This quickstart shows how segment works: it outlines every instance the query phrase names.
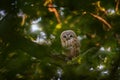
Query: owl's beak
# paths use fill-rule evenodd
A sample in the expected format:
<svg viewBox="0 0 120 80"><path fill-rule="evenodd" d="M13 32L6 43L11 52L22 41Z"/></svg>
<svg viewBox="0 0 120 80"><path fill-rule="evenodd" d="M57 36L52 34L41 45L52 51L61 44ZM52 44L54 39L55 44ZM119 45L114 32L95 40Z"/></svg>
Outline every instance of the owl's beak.
<svg viewBox="0 0 120 80"><path fill-rule="evenodd" d="M70 40L70 38L66 38L66 40Z"/></svg>

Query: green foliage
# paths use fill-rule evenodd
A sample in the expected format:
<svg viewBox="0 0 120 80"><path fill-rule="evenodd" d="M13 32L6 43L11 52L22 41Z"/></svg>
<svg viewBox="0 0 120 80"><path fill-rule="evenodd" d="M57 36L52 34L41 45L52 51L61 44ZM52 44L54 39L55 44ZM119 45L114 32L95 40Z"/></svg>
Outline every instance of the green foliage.
<svg viewBox="0 0 120 80"><path fill-rule="evenodd" d="M0 64L0 80L119 80L120 78L120 48L120 22L119 3L118 5L119 0L88 0L84 1L80 0L72 0L74 1L66 0L11 0L0 0ZM66 30L71 29L75 31L79 38L81 43L80 52L79 56L76 57L71 60L66 60L66 56L63 55L63 49L61 45L60 39L60 35L62 31ZM54 4L52 8L47 5ZM57 20L59 19L61 23ZM110 29L109 25L112 27ZM56 13L55 11L56 8Z"/></svg>

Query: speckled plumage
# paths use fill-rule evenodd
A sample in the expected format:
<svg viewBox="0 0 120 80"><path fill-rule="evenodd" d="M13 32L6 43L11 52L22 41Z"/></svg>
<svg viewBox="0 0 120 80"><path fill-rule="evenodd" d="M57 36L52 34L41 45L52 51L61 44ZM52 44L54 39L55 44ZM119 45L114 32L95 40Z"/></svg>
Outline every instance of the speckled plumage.
<svg viewBox="0 0 120 80"><path fill-rule="evenodd" d="M62 32L60 36L62 46L64 49L64 54L70 59L77 56L79 54L80 50L80 42L77 37L77 36L73 30L66 30Z"/></svg>

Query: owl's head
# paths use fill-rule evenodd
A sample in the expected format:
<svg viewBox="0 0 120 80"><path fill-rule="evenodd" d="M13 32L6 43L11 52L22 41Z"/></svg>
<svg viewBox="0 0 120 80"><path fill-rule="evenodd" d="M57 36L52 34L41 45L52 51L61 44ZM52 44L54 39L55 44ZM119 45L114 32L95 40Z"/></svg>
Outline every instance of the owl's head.
<svg viewBox="0 0 120 80"><path fill-rule="evenodd" d="M70 40L74 38L78 38L77 37L74 31L70 30L66 30L62 32L60 38L65 41Z"/></svg>

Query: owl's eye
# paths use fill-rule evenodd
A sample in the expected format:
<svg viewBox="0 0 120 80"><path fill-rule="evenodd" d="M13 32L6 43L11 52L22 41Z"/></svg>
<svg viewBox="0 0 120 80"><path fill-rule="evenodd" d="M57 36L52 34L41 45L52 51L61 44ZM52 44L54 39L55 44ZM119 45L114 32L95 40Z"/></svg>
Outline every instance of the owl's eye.
<svg viewBox="0 0 120 80"><path fill-rule="evenodd" d="M70 35L70 37L73 37L73 35Z"/></svg>
<svg viewBox="0 0 120 80"><path fill-rule="evenodd" d="M66 38L66 36L63 36L63 38Z"/></svg>

